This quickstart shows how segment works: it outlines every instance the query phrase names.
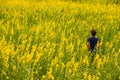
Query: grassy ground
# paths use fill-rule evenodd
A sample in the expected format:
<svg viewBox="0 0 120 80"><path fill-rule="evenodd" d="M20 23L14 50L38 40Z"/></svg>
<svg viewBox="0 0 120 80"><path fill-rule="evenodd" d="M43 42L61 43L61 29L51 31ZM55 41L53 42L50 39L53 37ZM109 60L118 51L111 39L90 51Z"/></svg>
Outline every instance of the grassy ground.
<svg viewBox="0 0 120 80"><path fill-rule="evenodd" d="M120 46L119 48L120 40L120 9L119 11L120 6L115 4L88 3L82 2L83 3L78 2L64 1L27 1L21 0L1 1L0 2L0 80L107 80L105 79L112 80L120 80ZM90 54L87 50L86 43L87 38L90 36L90 29L97 29L97 37L101 40L99 51L95 57L94 62L90 65L91 58Z"/></svg>

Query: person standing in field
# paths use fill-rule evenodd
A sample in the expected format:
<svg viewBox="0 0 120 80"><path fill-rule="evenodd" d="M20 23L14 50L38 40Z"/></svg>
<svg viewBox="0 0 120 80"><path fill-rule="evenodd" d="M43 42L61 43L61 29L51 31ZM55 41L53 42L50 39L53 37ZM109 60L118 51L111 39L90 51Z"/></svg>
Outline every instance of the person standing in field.
<svg viewBox="0 0 120 80"><path fill-rule="evenodd" d="M91 33L91 38L90 36L87 40L87 45L88 49L91 53L95 54L98 46L99 44L99 40L96 36L95 38L96 34L96 30L92 30L90 31Z"/></svg>
<svg viewBox="0 0 120 80"><path fill-rule="evenodd" d="M87 39L87 47L89 51L90 51L92 56L91 55L92 59L91 62L93 62L93 60L97 50L98 50L99 44L99 40L96 36L96 30L92 30L90 31L91 35L92 36Z"/></svg>

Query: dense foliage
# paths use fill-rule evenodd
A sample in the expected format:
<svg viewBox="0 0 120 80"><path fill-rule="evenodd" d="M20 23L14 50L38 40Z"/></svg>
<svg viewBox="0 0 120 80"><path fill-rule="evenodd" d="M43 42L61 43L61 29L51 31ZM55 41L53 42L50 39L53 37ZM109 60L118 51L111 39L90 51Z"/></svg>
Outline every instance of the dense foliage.
<svg viewBox="0 0 120 80"><path fill-rule="evenodd" d="M71 2L71 0L67 1L48 1L50 0L44 1L45 0L39 1L40 0L35 1L31 0L32 1L24 0L13 0L7 1L9 0L3 1L1 0L0 3L0 80L67 80L107 80L105 79L112 80L119 80L120 78L120 20L120 6L115 4L99 4L100 0L96 0L98 3L93 0L96 4L92 3L87 3L87 1L82 3L76 1ZM100 40L100 46L92 64L91 63L91 56L89 51L87 50L86 43L87 38L90 36L90 30L95 28L97 32L97 36ZM104 0L107 1L109 0ZM118 1L120 0L115 0Z"/></svg>

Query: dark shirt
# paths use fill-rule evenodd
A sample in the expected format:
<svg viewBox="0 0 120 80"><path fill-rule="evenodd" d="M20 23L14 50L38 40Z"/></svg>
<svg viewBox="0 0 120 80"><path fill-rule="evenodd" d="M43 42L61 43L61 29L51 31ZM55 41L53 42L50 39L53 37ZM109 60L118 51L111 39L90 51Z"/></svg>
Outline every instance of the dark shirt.
<svg viewBox="0 0 120 80"><path fill-rule="evenodd" d="M87 41L91 44L90 45L89 50L93 51L94 50L96 45L99 40L98 38L94 37L90 37L90 39L89 37Z"/></svg>

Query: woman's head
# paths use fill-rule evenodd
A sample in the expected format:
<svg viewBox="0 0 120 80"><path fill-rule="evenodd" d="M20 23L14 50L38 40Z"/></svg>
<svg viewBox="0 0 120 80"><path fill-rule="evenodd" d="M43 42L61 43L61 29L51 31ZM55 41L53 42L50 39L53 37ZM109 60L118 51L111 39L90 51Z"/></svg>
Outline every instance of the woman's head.
<svg viewBox="0 0 120 80"><path fill-rule="evenodd" d="M94 30L91 30L91 35L94 36L96 35L96 30L92 29Z"/></svg>

